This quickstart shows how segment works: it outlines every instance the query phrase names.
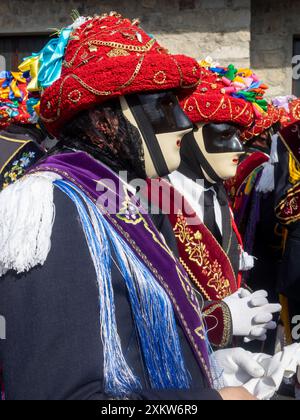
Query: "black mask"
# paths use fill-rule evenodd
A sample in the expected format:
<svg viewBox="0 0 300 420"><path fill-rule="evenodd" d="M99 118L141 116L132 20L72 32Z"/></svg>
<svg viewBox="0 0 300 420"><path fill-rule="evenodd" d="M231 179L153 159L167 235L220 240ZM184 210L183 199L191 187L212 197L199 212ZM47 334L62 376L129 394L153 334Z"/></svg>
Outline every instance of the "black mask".
<svg viewBox="0 0 300 420"><path fill-rule="evenodd" d="M239 139L239 135L240 133L237 127L230 124L207 124L202 128L203 132L204 145L207 152L211 154L224 153L244 153L244 148ZM195 181L198 179L204 179L208 185L203 171L215 182L223 182L216 173L209 163L200 149L192 133L184 137L181 152L182 162L179 171Z"/></svg>
<svg viewBox="0 0 300 420"><path fill-rule="evenodd" d="M240 140L240 132L238 128L232 125L226 124L208 124L203 127L203 135L205 147L206 151L211 154L220 153L244 153L244 148Z"/></svg>
<svg viewBox="0 0 300 420"><path fill-rule="evenodd" d="M127 102L142 134L145 141L158 176L163 177L169 174L169 170L158 141L156 135L188 130L192 130L193 125L180 107L178 100L172 91L168 91L157 93L135 94L126 97Z"/></svg>

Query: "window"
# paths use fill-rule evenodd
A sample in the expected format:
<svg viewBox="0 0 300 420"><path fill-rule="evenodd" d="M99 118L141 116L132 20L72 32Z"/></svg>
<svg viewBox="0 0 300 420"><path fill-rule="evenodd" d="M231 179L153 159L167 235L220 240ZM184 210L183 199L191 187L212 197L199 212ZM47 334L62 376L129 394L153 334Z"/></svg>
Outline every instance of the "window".
<svg viewBox="0 0 300 420"><path fill-rule="evenodd" d="M17 71L19 65L25 57L31 56L33 52L39 52L42 48L49 40L49 35L39 35L35 36L31 35L26 35L22 36L4 36L0 37L0 71L6 70L13 71Z"/></svg>

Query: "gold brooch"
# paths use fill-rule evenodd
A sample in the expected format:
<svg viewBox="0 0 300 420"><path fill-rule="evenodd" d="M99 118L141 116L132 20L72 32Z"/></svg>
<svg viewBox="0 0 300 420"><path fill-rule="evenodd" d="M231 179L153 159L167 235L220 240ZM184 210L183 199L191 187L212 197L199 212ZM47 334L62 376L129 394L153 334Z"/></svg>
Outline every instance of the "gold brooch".
<svg viewBox="0 0 300 420"><path fill-rule="evenodd" d="M97 46L93 45L90 45L89 47L89 51L92 52L97 52L98 50Z"/></svg>
<svg viewBox="0 0 300 420"><path fill-rule="evenodd" d="M130 54L130 53L123 49L119 48L114 48L116 49L112 49L108 54L107 52L107 56L111 58L114 57L129 56Z"/></svg>

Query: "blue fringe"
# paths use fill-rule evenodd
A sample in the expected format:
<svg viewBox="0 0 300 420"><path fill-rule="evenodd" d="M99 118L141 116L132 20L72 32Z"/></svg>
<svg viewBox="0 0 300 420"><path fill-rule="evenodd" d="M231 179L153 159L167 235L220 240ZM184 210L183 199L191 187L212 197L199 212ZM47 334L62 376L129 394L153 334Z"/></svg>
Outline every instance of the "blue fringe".
<svg viewBox="0 0 300 420"><path fill-rule="evenodd" d="M115 309L111 273L111 253L106 233L101 225L99 226L102 242L99 241L90 217L87 212L86 207L70 183L63 181L57 181L53 183L70 197L75 204L79 214L96 272L99 291L101 337L104 347L103 351L104 355L104 386L106 394L121 398L125 397L137 391L141 387L139 382L127 364L122 351L120 338L117 331L117 324L115 314Z"/></svg>
<svg viewBox="0 0 300 420"><path fill-rule="evenodd" d="M105 218L94 203L79 189L73 184L67 181L55 181L55 185L68 195L77 206L92 258L96 269L99 289L101 334L104 345L104 365L105 387L107 394L122 397L138 391L140 387L140 382L128 366L123 354L116 324L114 299L111 275L111 246L114 250L117 260L117 264L123 276L128 292L135 323L151 388L156 390L167 389L190 389L190 376L186 369L180 344L174 312L170 301L165 292L148 269L135 254L122 237L115 230Z"/></svg>

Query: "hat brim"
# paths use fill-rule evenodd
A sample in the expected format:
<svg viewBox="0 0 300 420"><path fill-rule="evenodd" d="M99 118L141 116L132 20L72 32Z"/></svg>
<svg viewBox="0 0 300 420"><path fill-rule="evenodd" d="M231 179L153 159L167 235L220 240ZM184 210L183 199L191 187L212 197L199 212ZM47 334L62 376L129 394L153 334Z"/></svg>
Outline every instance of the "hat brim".
<svg viewBox="0 0 300 420"><path fill-rule="evenodd" d="M229 123L237 125L241 127L248 127L253 124L254 114L252 105L248 102L223 94L218 94L214 92L203 93L193 92L188 98L181 101L181 105L186 114L194 124L203 123Z"/></svg>
<svg viewBox="0 0 300 420"><path fill-rule="evenodd" d="M150 92L179 89L195 89L200 81L200 69L195 60L182 55L154 54L123 57L115 57L92 60L65 74L43 93L41 101L41 117L50 133L58 137L63 126L81 112L112 99L122 96L143 92Z"/></svg>

